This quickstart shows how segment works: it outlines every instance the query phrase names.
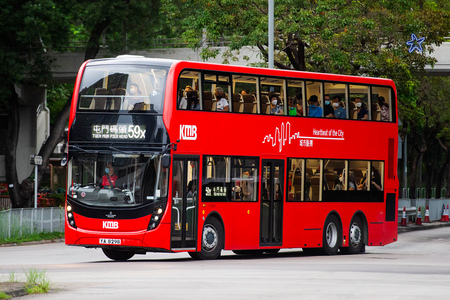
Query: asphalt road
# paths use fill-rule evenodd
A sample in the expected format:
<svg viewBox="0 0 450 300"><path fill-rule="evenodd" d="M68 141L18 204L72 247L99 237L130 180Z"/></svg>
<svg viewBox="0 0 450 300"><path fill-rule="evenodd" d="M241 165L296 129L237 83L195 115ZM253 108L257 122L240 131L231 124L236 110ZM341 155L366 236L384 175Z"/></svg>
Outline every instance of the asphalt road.
<svg viewBox="0 0 450 300"><path fill-rule="evenodd" d="M62 243L27 246L0 247L0 281L5 281L12 272L20 280L29 269L46 270L47 276L54 285L49 294L24 296L19 299L210 299L398 299L448 299L450 287L450 227L399 234L399 242L382 247L366 247L366 254L352 255L320 256L305 256L301 250L284 250L278 254L252 258L236 255L228 251L223 252L222 258L214 261L194 261L186 253L172 254L150 253L144 256L138 255L126 262L114 262L107 259L99 249L88 249L66 246Z"/></svg>

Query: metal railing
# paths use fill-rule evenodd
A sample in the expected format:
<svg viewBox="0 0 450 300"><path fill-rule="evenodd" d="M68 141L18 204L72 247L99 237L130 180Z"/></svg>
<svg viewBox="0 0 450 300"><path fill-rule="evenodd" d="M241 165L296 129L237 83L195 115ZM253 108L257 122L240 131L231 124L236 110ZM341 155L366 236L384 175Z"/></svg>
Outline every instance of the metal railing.
<svg viewBox="0 0 450 300"><path fill-rule="evenodd" d="M415 198L418 199L426 199L426 189L424 188L416 188L414 192ZM411 192L411 188L403 188L400 197L402 199L410 199ZM432 187L431 191L431 195L430 199L436 199L437 189ZM441 198L445 198L446 192L447 192L447 188L443 187L445 188L441 188Z"/></svg>
<svg viewBox="0 0 450 300"><path fill-rule="evenodd" d="M21 237L37 233L48 232L64 232L64 208L60 207L44 207L42 208L31 208L11 209L3 211L0 211L0 237L2 238Z"/></svg>

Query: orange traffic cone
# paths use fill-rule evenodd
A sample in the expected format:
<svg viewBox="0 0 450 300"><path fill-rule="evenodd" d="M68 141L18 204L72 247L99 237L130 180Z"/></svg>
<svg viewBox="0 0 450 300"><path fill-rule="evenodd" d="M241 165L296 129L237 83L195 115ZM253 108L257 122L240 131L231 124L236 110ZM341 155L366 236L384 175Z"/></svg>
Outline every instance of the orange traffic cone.
<svg viewBox="0 0 450 300"><path fill-rule="evenodd" d="M400 226L407 226L406 219L406 211L405 207L404 207L402 215L402 217L401 221Z"/></svg>
<svg viewBox="0 0 450 300"><path fill-rule="evenodd" d="M426 208L424 221L422 222L429 223L430 223L429 214L429 207L427 204Z"/></svg>
<svg viewBox="0 0 450 300"><path fill-rule="evenodd" d="M449 220L449 205L447 205L447 208L445 212L445 221L448 222Z"/></svg>
<svg viewBox="0 0 450 300"><path fill-rule="evenodd" d="M440 220L441 222L445 222L446 220L446 211L445 206L443 203L442 211L442 215Z"/></svg>
<svg viewBox="0 0 450 300"><path fill-rule="evenodd" d="M418 214L416 220L416 225L422 225L421 213L421 209L419 206Z"/></svg>

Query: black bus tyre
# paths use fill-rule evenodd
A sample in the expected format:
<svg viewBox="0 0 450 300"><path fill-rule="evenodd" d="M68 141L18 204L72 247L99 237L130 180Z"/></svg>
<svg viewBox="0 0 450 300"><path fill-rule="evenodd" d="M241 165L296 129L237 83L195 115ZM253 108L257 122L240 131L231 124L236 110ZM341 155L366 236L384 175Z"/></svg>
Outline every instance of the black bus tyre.
<svg viewBox="0 0 450 300"><path fill-rule="evenodd" d="M349 244L348 251L350 254L354 254L358 253L363 252L363 248L365 251L364 242L364 228L360 217L355 216L350 225L349 234Z"/></svg>
<svg viewBox="0 0 450 300"><path fill-rule="evenodd" d="M333 255L337 254L340 245L341 227L338 218L334 215L330 215L326 220L323 233L323 246L322 250L323 254L329 255Z"/></svg>
<svg viewBox="0 0 450 300"><path fill-rule="evenodd" d="M192 258L197 259L208 260L215 259L219 257L223 248L224 234L224 230L220 222L215 218L209 218L205 223L203 227L201 238L201 251L197 252L189 252L189 254Z"/></svg>
<svg viewBox="0 0 450 300"><path fill-rule="evenodd" d="M131 258L135 255L135 253L131 251L124 251L114 250L110 249L102 248L102 250L107 257L113 260L120 261L125 261Z"/></svg>

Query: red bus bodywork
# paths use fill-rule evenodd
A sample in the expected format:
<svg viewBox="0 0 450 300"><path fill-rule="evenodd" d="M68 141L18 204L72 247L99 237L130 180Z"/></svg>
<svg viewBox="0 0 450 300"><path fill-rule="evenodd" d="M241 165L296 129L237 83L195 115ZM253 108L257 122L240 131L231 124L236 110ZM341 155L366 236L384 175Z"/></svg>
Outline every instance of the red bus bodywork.
<svg viewBox="0 0 450 300"><path fill-rule="evenodd" d="M260 165L263 159L284 160L284 169L287 170L287 157L368 160L383 161L385 166L384 179L384 202L292 202L283 197L282 210L282 245L261 247L260 240L261 199L255 202L205 202L199 192L197 212L196 249L188 251L200 251L203 226L206 219L211 216L216 216L224 226L224 250L268 249L273 248L314 248L323 246L325 221L330 214L335 214L343 226L339 240L342 247L348 247L351 219L358 214L363 221L367 235L367 246L381 246L397 241L397 190L399 186L397 175L398 122L379 122L284 116L270 116L258 114L223 113L177 109L177 86L180 73L187 69L237 73L330 82L345 82L355 84L387 86L396 93L395 84L390 80L384 79L268 69L241 67L182 61L175 61L170 68L165 89L163 119L170 141L177 144L176 150L171 150L172 156L185 155L199 158L199 178L203 172L203 155L221 155L258 157ZM65 235L67 245L80 245L90 247L103 247L98 243L99 238L122 239L122 245L139 252L154 251L186 251L171 248L171 228L172 216L171 201L168 201L162 220L155 229L147 230L150 215L128 220L120 220L120 230L102 228L102 223L109 219L94 219L74 213L77 227L73 228L66 219ZM77 111L78 91L87 61L80 69L75 86L69 126L73 123ZM196 126L195 139L184 139L184 126ZM303 138L312 138L313 142L307 146L300 146L299 140ZM386 196L391 194L391 211L387 212ZM169 181L169 199L175 196L170 194L174 183ZM395 214L394 219L387 220L386 213ZM319 133L327 132L329 140ZM284 183L289 180L284 171ZM398 120L396 109L393 119Z"/></svg>

